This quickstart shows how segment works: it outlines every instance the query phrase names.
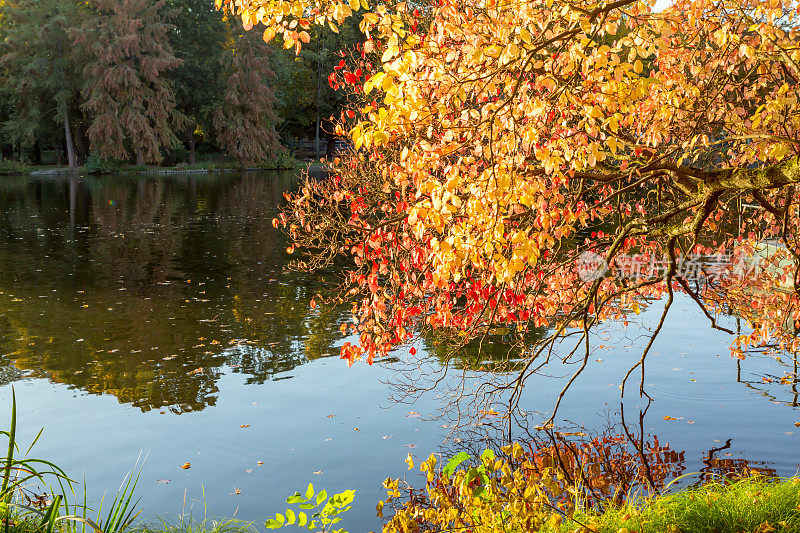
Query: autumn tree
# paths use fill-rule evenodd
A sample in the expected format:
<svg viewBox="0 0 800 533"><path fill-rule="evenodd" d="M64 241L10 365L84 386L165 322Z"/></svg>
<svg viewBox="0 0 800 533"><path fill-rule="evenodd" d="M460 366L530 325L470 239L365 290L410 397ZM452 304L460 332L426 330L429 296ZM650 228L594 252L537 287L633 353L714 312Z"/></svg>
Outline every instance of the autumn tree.
<svg viewBox="0 0 800 533"><path fill-rule="evenodd" d="M87 49L90 59L84 71L84 107L93 117L88 133L92 149L104 157L126 159L134 152L137 166L161 160L163 150L176 144L175 130L183 122L183 117L176 109L174 89L166 74L180 65L180 60L175 57L168 36L174 27L165 21L164 0L95 0L97 15L86 20L76 38Z"/></svg>
<svg viewBox="0 0 800 533"><path fill-rule="evenodd" d="M351 257L347 293L354 302L352 320L342 328L358 335L358 344L344 344L342 358L371 361L427 332L450 334L455 343L483 337L498 325L516 332L522 356L508 359L508 372L487 377L476 397L484 399L502 391L517 399L530 378L559 362L575 365L565 390L591 362L591 330L606 319L633 317L651 301L663 298L664 310L639 360L622 379L641 374L641 395L647 355L679 291L696 302L712 326L732 333L731 354L743 358L748 347L771 345L797 353L800 348L800 252L797 184L800 180L800 43L798 39L800 8L789 0L679 0L659 12L643 1L542 0L506 1L438 0L430 4L307 3L303 0L224 2L247 26L266 24L265 39L281 33L287 46L301 47L312 24L339 24L358 9L364 9L365 52L376 62L366 81L351 80L355 118L339 126L351 135L358 152L335 167L333 180L306 180L280 220L303 255L295 266L311 269L329 265L342 254ZM730 331L716 321L719 312L737 315L751 324L745 332ZM631 262L653 266L646 272Z"/></svg>
<svg viewBox="0 0 800 533"><path fill-rule="evenodd" d="M276 116L274 112L275 99L271 83L274 76L269 64L268 49L258 33L245 33L238 31L231 36L231 44L220 65L220 75L226 84L222 99L214 114L214 125L217 131L217 142L229 154L241 162L249 164L265 163L275 159L283 150L279 143L275 128Z"/></svg>
<svg viewBox="0 0 800 533"><path fill-rule="evenodd" d="M70 116L78 110L80 91L80 77L73 74L81 68L79 58L74 49L70 33L79 22L82 11L78 3L71 0L19 0L0 4L0 23L3 27L4 38L0 47L0 67L3 71L2 89L11 108L8 116L3 123L3 130L6 138L23 146L32 146L48 135L52 123L59 125L60 134L56 137L66 145L69 168L77 166L73 131Z"/></svg>

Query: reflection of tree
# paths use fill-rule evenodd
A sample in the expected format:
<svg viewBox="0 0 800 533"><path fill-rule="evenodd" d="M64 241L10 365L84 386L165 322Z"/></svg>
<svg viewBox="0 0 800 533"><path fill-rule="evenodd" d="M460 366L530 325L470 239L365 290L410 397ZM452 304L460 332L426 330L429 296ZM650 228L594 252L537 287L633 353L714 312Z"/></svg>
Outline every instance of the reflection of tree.
<svg viewBox="0 0 800 533"><path fill-rule="evenodd" d="M432 331L423 337L426 351L437 358L443 364L454 364L463 369L500 372L513 371L517 364L522 361L528 345L543 337L546 332L546 328L538 328L534 326L530 326L525 339L520 339L513 328L507 328L499 327L491 329L482 337L469 339L466 343L456 343L451 336L437 337Z"/></svg>
<svg viewBox="0 0 800 533"><path fill-rule="evenodd" d="M700 458L704 466L698 474L687 475L686 451L673 449L656 435L647 433L644 428L647 410L639 411L636 423L627 423L621 406L619 419L609 418L604 429L594 430L579 426L537 427L533 430L524 425L520 426L518 435L511 440L500 417L484 414L485 421L469 433L469 438L457 439L441 454L446 457L453 457L459 452L465 452L472 458L478 458L484 449L491 448L511 461L511 467L524 476L530 484L542 484L549 492L552 501L566 504L579 500L583 505L600 511L607 505L618 506L629 498L668 491L672 482L686 476L679 484L717 482L722 478L732 479L757 473L768 476L777 476L777 471L763 462L745 459L733 451L730 438L726 443L703 452Z"/></svg>
<svg viewBox="0 0 800 533"><path fill-rule="evenodd" d="M197 410L216 401L218 377L225 371L241 372L252 383L261 383L310 359L328 355L338 334L338 319L310 312L309 301L319 287L319 280L283 274L283 239L270 223L284 192L293 182L292 174L245 174L238 176L177 176L166 179L75 178L71 179L23 179L3 181L0 192L0 355L23 370L94 393L109 393L144 410L167 407L176 412Z"/></svg>
<svg viewBox="0 0 800 533"><path fill-rule="evenodd" d="M767 467L766 463L758 461L750 461L746 459L738 457L734 457L733 453L724 451L730 449L732 439L727 439L726 443L721 446L709 449L703 456L703 462L705 466L701 469L700 482L711 481L719 481L720 478L732 478L751 475L755 473L776 478L778 474L776 469ZM721 453L724 457L718 457Z"/></svg>

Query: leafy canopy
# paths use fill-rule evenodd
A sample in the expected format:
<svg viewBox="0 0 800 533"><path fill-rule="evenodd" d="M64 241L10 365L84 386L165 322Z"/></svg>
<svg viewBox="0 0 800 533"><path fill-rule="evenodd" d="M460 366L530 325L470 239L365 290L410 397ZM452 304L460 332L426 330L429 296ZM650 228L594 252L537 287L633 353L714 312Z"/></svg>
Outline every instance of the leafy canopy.
<svg viewBox="0 0 800 533"><path fill-rule="evenodd" d="M798 219L800 46L797 35L800 10L795 2L779 0L679 0L658 13L646 1L462 0L405 3L216 0L242 18L245 28L264 23L266 40L282 33L284 46L298 49L310 38L306 28L318 23L335 27L356 10L363 10L364 42L348 86L355 107L339 128L351 135L356 152L334 166L335 178L322 182L307 180L279 221L292 234L295 249L307 252L296 265L309 269L327 265L342 253L352 256L348 290L357 300L349 328L359 335L358 345L345 344L342 355L350 361L375 358L427 331L451 332L456 339L480 338L499 325L511 328L522 339L545 326L550 332L528 344L512 378L494 386L519 392L526 379L557 356L577 364L576 377L589 362L589 330L604 319L636 314L650 301L666 296L665 315L679 290L695 300L717 328L714 312L722 310L748 320L752 329L733 333L732 352L742 358L748 346L771 344L797 351L800 343L794 333L800 322ZM682 268L691 254L732 256L731 264L763 264L696 282ZM662 266L657 276L624 277L623 259L637 254ZM585 281L575 263L586 252L611 266L606 275ZM573 350L554 352L558 340L575 339ZM649 345L631 371L644 364Z"/></svg>

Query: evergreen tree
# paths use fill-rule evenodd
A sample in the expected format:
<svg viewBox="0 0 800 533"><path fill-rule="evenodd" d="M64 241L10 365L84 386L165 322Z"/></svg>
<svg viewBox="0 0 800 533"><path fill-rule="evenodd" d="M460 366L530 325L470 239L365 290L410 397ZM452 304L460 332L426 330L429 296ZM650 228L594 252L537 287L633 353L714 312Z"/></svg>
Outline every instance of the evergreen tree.
<svg viewBox="0 0 800 533"><path fill-rule="evenodd" d="M232 39L232 45L223 58L221 77L228 81L221 104L214 114L214 125L217 131L217 143L229 154L244 163L261 163L272 160L282 154L284 150L279 143L275 128L276 116L274 111L275 99L272 87L275 81L275 75L270 68L268 56L269 48L262 40L258 32L246 32Z"/></svg>
<svg viewBox="0 0 800 533"><path fill-rule="evenodd" d="M31 147L52 132L53 119L59 126L62 134L57 137L64 140L70 168L77 165L70 116L77 108L79 100L79 78L72 73L80 69L70 34L80 13L78 4L72 0L17 0L13 2L0 3L1 17L4 37L0 54L0 64L3 70L2 89L8 108L3 123L3 132L7 140L25 147Z"/></svg>
<svg viewBox="0 0 800 533"><path fill-rule="evenodd" d="M183 63L170 73L174 83L178 109L188 118L180 136L182 141L187 142L189 147L189 163L195 163L195 144L208 138L213 128L213 110L221 99L224 88L223 80L219 79L220 64L224 52L227 26L223 13L215 9L214 4L208 0L167 0L167 4L176 14L171 20L177 26L172 33L171 40L176 55Z"/></svg>
<svg viewBox="0 0 800 533"><path fill-rule="evenodd" d="M83 25L79 41L85 42L91 59L84 71L84 106L93 116L88 132L92 149L104 157L127 159L131 150L136 155L136 165L161 161L162 150L178 143L174 131L185 119L177 109L173 87L166 74L180 65L180 60L175 57L168 36L174 27L164 21L164 1L138 0L94 0L99 14Z"/></svg>

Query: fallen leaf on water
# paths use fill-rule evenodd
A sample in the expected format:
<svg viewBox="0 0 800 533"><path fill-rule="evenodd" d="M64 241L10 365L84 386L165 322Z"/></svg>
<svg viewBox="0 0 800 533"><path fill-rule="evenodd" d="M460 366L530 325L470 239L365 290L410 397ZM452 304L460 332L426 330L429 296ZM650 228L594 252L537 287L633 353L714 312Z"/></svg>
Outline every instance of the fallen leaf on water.
<svg viewBox="0 0 800 533"><path fill-rule="evenodd" d="M420 413L412 411L408 411L406 415L407 418L418 417L422 416L420 414Z"/></svg>
<svg viewBox="0 0 800 533"><path fill-rule="evenodd" d="M336 416L334 415L336 414L332 413L326 416L329 418L332 418Z"/></svg>
<svg viewBox="0 0 800 533"><path fill-rule="evenodd" d="M242 490L237 488L234 488L234 492L229 493L229 494L234 495L240 495L242 494Z"/></svg>
<svg viewBox="0 0 800 533"><path fill-rule="evenodd" d="M250 424L243 424L239 427L244 428L249 428L250 426Z"/></svg>
<svg viewBox="0 0 800 533"><path fill-rule="evenodd" d="M190 462L186 462L179 468L186 469L187 469L191 468L191 464Z"/></svg>
<svg viewBox="0 0 800 533"><path fill-rule="evenodd" d="M264 462L259 460L259 461L256 463L260 466L264 464Z"/></svg>
<svg viewBox="0 0 800 533"><path fill-rule="evenodd" d="M389 439L390 439L394 436L392 435L386 435L382 436L382 439L386 440Z"/></svg>
<svg viewBox="0 0 800 533"><path fill-rule="evenodd" d="M356 428L355 426L354 431L360 431L360 430L357 426Z"/></svg>
<svg viewBox="0 0 800 533"><path fill-rule="evenodd" d="M687 424L693 424L696 422L692 420L687 420Z"/></svg>
<svg viewBox="0 0 800 533"><path fill-rule="evenodd" d="M416 448L416 445L414 444L405 444L404 447L409 448Z"/></svg>
<svg viewBox="0 0 800 533"><path fill-rule="evenodd" d="M201 368L198 368L187 373L190 374L203 373L203 367L199 367Z"/></svg>
<svg viewBox="0 0 800 533"><path fill-rule="evenodd" d="M245 469L244 472L248 474L251 474L253 471L253 469Z"/></svg>
<svg viewBox="0 0 800 533"><path fill-rule="evenodd" d="M168 479L159 479L158 478L157 483L164 484L169 484L170 482L170 480Z"/></svg>
<svg viewBox="0 0 800 533"><path fill-rule="evenodd" d="M677 418L667 415L666 415L662 417L664 419L662 420L672 421L677 420Z"/></svg>
<svg viewBox="0 0 800 533"><path fill-rule="evenodd" d="M798 427L800 427L800 422L795 422L794 425Z"/></svg>
<svg viewBox="0 0 800 533"><path fill-rule="evenodd" d="M321 471L317 471L313 472L313 475L322 475L323 473L323 471L319 470Z"/></svg>

